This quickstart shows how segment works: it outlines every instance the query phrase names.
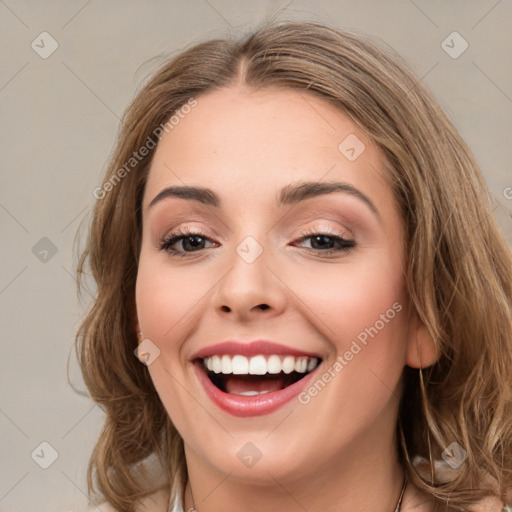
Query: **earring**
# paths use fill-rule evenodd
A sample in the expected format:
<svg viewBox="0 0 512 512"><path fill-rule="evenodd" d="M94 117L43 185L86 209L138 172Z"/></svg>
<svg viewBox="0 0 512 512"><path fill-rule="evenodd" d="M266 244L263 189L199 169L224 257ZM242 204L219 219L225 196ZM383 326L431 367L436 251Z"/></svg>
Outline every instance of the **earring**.
<svg viewBox="0 0 512 512"><path fill-rule="evenodd" d="M138 332L136 333L138 341L141 342L142 342L143 336L142 337L142 332Z"/></svg>
<svg viewBox="0 0 512 512"><path fill-rule="evenodd" d="M421 366L419 369L419 381L421 398L422 404L423 414L426 420L428 428L427 429L427 437L429 454L430 474L431 482L434 483L435 481L435 466L433 457L432 453L431 432L430 425L428 421L430 414L429 406L425 387L424 378Z"/></svg>

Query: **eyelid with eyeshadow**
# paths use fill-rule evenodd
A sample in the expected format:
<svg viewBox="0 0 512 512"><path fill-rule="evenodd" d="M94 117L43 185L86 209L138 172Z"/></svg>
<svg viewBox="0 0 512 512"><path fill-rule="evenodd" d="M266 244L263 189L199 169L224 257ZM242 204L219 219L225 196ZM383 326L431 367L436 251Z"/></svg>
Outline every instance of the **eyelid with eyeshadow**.
<svg viewBox="0 0 512 512"><path fill-rule="evenodd" d="M312 248L305 251L308 253L314 252L316 254L324 256L330 256L335 253L339 253L348 252L356 247L355 241L338 232L326 227L318 228L312 229L303 229L299 231L299 238L294 239L294 244L298 241L303 241L309 238L329 238L333 240L338 244L338 248L325 250ZM172 257L186 257L196 252L203 252L203 248L198 251L185 251L181 252L171 248L180 241L196 236L205 240L212 241L209 237L203 234L200 230L188 227L184 227L165 235L160 241L158 246L160 250L164 250Z"/></svg>

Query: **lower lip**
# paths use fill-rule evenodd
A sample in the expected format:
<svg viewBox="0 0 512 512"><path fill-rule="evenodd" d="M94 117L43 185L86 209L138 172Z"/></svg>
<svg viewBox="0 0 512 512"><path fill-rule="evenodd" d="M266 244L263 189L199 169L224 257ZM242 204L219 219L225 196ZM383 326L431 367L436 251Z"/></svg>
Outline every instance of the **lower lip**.
<svg viewBox="0 0 512 512"><path fill-rule="evenodd" d="M228 393L224 392L215 386L201 367L201 363L194 364L196 373L206 392L209 397L218 407L234 416L243 417L256 416L260 416L274 412L299 394L309 383L318 369L318 366L304 377L298 381L281 390L261 394L254 396L247 396Z"/></svg>

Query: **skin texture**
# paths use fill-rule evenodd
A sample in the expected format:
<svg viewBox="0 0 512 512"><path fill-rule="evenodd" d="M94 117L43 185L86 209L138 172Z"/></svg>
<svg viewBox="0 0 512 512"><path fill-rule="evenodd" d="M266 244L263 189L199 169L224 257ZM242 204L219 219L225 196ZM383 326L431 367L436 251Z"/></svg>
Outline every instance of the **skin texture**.
<svg viewBox="0 0 512 512"><path fill-rule="evenodd" d="M143 200L143 237L136 289L136 327L162 351L148 369L165 408L184 439L189 478L184 510L194 505L201 512L252 510L323 511L394 510L402 485L403 474L396 455L394 434L404 366L429 366L437 359L434 343L409 302L404 279L403 222L386 179L382 154L350 119L327 102L309 94L286 90L253 90L235 85L198 97L198 105L159 142L149 174ZM305 405L293 400L269 415L246 418L233 417L212 403L198 381L189 358L199 349L231 338L244 342L265 339L321 355L320 376L348 349L359 334L377 322L396 302L403 307L322 390ZM377 215L360 198L340 191L311 198L294 205L276 207L276 197L284 186L303 181L349 183L369 197L379 211ZM210 187L221 199L221 209L182 198L167 198L148 208L149 203L163 188L173 185ZM196 252L180 240L173 246L184 258L159 250L160 240L178 228L188 228L207 238ZM355 241L356 247L329 255L310 238L304 238L303 229L310 235L326 233ZM235 250L248 235L254 238L264 251L253 263L246 263ZM366 145L364 152L352 162L337 147L351 133ZM254 466L247 468L236 455L247 442L255 444L263 456ZM408 486L402 510L430 510L413 488ZM327 248L336 247L329 238Z"/></svg>

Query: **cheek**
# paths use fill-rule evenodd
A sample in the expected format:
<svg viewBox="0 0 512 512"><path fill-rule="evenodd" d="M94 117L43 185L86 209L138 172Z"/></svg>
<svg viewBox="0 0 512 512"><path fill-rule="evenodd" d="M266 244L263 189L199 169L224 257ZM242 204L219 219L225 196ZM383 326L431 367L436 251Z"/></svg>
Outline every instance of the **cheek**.
<svg viewBox="0 0 512 512"><path fill-rule="evenodd" d="M205 295L208 285L205 281L205 277L193 272L185 272L176 267L171 269L161 257L141 253L136 284L136 301L138 318L143 335L157 344L160 351L159 356L148 368L153 383L167 411L175 425L182 432L194 431L194 427L190 422L190 414L186 412L190 406L190 395L184 391L183 386L187 378L186 369L179 355L184 334L192 332L198 320L194 318L195 307L200 307L200 299Z"/></svg>
<svg viewBox="0 0 512 512"><path fill-rule="evenodd" d="M172 330L182 330L191 314L205 295L210 285L202 272L193 272L181 270L179 266L173 268L169 265L162 264L161 257L141 257L137 276L136 291L137 313L144 336L160 340L172 338Z"/></svg>
<svg viewBox="0 0 512 512"><path fill-rule="evenodd" d="M318 378L328 384L315 381L303 397L304 401L311 400L307 406L311 418L322 419L327 424L336 423L338 430L350 438L376 421L383 421L383 417L393 409L389 404L399 396L397 390L406 359L407 321L406 295L400 263L394 256L383 251L376 252L373 257L342 266L323 269L315 272L314 287L310 287L313 280L304 277L297 283L301 291L293 290L307 300L310 321L330 343L333 354L326 363L324 371ZM335 450L340 438L332 436L330 448Z"/></svg>
<svg viewBox="0 0 512 512"><path fill-rule="evenodd" d="M389 400L401 377L406 359L407 321L404 281L399 257L390 250L381 249L366 254L365 258L355 259L349 264L337 266L331 265L319 266L315 273L314 288L311 278L301 277L297 294L306 298L308 307L314 314L309 315L311 321L330 343L333 354L325 364L331 373L324 378L334 377L317 405L321 408L322 399L335 405L342 410L348 409L361 415L360 421L364 423L372 421L372 415L378 414ZM366 408L361 408L361 404L366 404Z"/></svg>
<svg viewBox="0 0 512 512"><path fill-rule="evenodd" d="M375 251L371 258L354 258L353 263L319 266L314 270L314 280L309 273L297 273L295 281L300 288L300 294L314 311L332 327L343 326L347 329L358 326L362 328L370 326L396 302L404 299L404 277L398 260L384 251ZM358 334L351 331L351 335Z"/></svg>

